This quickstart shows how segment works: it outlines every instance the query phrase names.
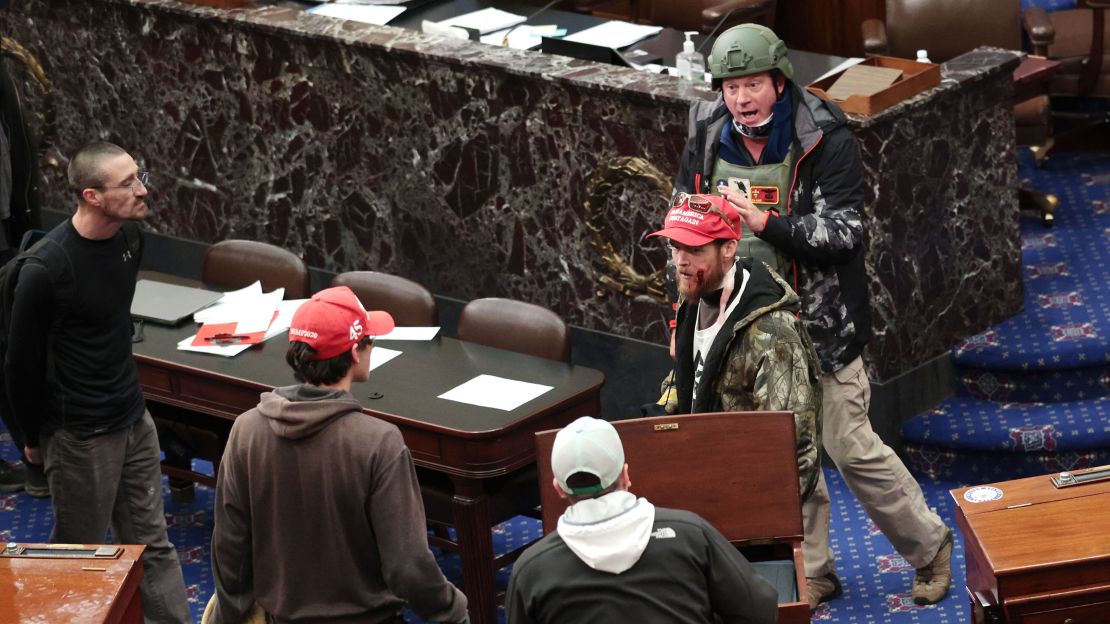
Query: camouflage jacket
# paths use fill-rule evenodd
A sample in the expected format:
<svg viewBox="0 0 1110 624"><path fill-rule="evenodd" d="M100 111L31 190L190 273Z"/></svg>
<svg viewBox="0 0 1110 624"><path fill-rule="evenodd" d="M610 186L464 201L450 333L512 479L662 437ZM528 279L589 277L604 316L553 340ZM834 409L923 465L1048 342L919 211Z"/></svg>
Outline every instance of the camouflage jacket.
<svg viewBox="0 0 1110 624"><path fill-rule="evenodd" d="M871 314L863 252L864 226L864 170L856 142L839 107L789 83L793 97L793 153L803 155L794 161L788 200L783 214L773 213L760 236L794 261L794 274L785 276L800 296L800 315L813 340L825 375L838 370L859 356L871 335ZM675 192L710 193L712 171L718 157L721 133L730 117L720 96L714 101L697 101L690 108L689 136L674 185Z"/></svg>
<svg viewBox="0 0 1110 624"><path fill-rule="evenodd" d="M678 311L673 402L666 407L669 413L701 413L727 411L792 411L795 415L797 453L800 487L803 500L813 491L818 477L821 424L821 404L820 365L808 334L796 314L799 299L786 282L760 262L748 258L739 262L737 280L740 267L748 270L750 274L737 305L717 335L707 354L695 402L691 403L694 380L693 334L697 320L697 302L683 302Z"/></svg>

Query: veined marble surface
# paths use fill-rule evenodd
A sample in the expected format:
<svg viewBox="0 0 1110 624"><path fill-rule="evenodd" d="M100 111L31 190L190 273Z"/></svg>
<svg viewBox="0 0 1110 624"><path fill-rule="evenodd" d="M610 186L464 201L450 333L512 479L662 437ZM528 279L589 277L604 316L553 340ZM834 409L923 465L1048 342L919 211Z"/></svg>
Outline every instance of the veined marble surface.
<svg viewBox="0 0 1110 624"><path fill-rule="evenodd" d="M486 296L514 297L550 307L577 326L663 343L670 309L647 298L620 294L605 284L619 275L600 257L599 243L644 276L665 263L662 245L639 240L658 225L685 137L689 101L715 95L667 77L561 57L452 40L389 27L376 27L270 6L223 11L169 0L24 0L0 15L3 31L33 52L53 83L58 111L58 153L67 156L90 139L119 142L153 171L151 227L160 232L207 243L233 237L263 240L294 250L313 266L332 271L372 268L416 279L438 294L466 300ZM945 65L943 85L871 118L852 118L868 169L869 259L877 334L868 354L875 379L887 379L943 352L948 345L1016 312L1021 304L1016 198L1006 195L1016 184L1007 51L982 49ZM73 204L61 168L46 170L46 206L62 210ZM587 202L591 181L602 168L614 173L600 184L602 201Z"/></svg>

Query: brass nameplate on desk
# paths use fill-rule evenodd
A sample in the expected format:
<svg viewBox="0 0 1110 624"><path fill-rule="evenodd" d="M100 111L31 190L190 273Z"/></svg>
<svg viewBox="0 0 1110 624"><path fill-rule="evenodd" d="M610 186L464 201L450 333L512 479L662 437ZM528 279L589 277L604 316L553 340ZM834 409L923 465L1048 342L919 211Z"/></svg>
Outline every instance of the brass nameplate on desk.
<svg viewBox="0 0 1110 624"><path fill-rule="evenodd" d="M60 558L83 559L117 559L123 550L116 546L100 546L96 547L65 544L36 544L28 545L9 542L0 553L0 557L27 558Z"/></svg>
<svg viewBox="0 0 1110 624"><path fill-rule="evenodd" d="M1110 466L1103 466L1079 471L1069 472L1065 471L1056 476L1051 477L1051 481L1056 488L1063 488L1070 487L1107 480L1110 480Z"/></svg>

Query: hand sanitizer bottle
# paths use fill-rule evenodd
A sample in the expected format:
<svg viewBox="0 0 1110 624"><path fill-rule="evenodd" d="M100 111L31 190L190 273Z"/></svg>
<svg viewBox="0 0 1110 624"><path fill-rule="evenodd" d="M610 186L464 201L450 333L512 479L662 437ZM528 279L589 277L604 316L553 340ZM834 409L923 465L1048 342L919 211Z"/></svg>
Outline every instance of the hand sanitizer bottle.
<svg viewBox="0 0 1110 624"><path fill-rule="evenodd" d="M916 53L916 61L922 63L931 63L930 59L929 59L927 54L927 50L923 49L919 49Z"/></svg>
<svg viewBox="0 0 1110 624"><path fill-rule="evenodd" d="M703 55L695 51L694 43L691 38L697 31L685 32L686 39L683 45L683 51L676 56L676 74L684 81L695 83L704 83L705 64L705 60Z"/></svg>

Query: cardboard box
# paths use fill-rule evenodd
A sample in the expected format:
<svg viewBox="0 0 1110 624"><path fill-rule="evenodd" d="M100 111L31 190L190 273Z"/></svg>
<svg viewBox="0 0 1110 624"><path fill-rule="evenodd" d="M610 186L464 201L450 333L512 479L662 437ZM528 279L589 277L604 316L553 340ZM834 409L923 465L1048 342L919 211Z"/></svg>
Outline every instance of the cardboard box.
<svg viewBox="0 0 1110 624"><path fill-rule="evenodd" d="M887 88L871 96L854 95L844 100L833 100L846 112L867 115L873 115L915 95L939 85L940 81L940 66L932 63L921 63L913 60L882 56L873 56L864 60L859 64L898 69L903 72L902 77ZM843 72L839 72L808 85L807 89L821 97L828 98L825 90L832 86Z"/></svg>

